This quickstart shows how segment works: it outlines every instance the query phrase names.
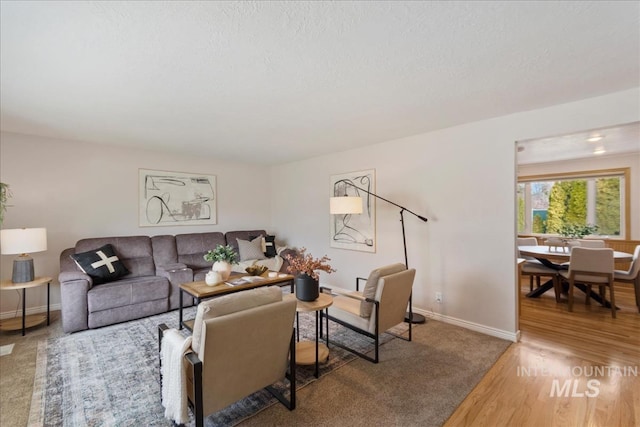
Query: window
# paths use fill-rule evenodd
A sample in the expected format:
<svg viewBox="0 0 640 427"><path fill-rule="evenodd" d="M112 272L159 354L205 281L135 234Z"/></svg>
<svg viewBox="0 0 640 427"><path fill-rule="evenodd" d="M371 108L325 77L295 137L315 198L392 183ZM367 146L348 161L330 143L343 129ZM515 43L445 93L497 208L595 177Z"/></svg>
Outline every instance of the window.
<svg viewBox="0 0 640 427"><path fill-rule="evenodd" d="M571 224L583 225L590 224L599 227L593 235L604 237L618 237L625 238L629 233L628 227L629 203L630 192L628 186L629 168L524 177L518 177L517 195L518 211L518 232L522 234L558 234L563 226Z"/></svg>

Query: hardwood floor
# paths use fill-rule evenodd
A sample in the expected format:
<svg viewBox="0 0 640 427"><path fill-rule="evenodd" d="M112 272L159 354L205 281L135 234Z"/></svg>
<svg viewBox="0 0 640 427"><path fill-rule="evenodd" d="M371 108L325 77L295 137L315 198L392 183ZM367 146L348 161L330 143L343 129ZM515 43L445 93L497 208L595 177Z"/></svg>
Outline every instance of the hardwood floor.
<svg viewBox="0 0 640 427"><path fill-rule="evenodd" d="M611 311L592 301L590 306L584 305L584 294L576 289L573 313L569 313L566 302L556 303L552 290L536 300L523 297L528 291L528 279L522 279L520 320L521 341L510 346L494 366L447 421L446 426L640 426L640 315L636 306L632 285L615 283L616 302L619 308L616 319L611 319Z"/></svg>

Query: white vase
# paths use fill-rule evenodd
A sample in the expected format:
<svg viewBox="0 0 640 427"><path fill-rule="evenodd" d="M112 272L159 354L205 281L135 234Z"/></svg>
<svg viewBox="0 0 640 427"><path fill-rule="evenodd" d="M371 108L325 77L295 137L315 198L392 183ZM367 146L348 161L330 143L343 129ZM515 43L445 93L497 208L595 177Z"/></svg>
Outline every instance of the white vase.
<svg viewBox="0 0 640 427"><path fill-rule="evenodd" d="M221 274L217 271L210 270L206 275L205 278L205 283L210 286L212 286L222 281L223 280Z"/></svg>
<svg viewBox="0 0 640 427"><path fill-rule="evenodd" d="M222 280L226 280L230 277L232 267L231 264L225 261L217 261L213 264L212 268L212 271L215 271L221 274Z"/></svg>

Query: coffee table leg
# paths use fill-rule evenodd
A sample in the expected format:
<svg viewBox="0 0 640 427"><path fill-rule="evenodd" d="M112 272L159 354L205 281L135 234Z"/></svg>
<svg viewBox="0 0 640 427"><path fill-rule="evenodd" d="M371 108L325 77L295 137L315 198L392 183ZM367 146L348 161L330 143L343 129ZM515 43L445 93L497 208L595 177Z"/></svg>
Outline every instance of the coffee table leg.
<svg viewBox="0 0 640 427"><path fill-rule="evenodd" d="M50 282L48 282L47 285L47 326L51 325L50 324Z"/></svg>
<svg viewBox="0 0 640 427"><path fill-rule="evenodd" d="M180 331L183 327L183 293L182 288L179 293L179 329Z"/></svg>

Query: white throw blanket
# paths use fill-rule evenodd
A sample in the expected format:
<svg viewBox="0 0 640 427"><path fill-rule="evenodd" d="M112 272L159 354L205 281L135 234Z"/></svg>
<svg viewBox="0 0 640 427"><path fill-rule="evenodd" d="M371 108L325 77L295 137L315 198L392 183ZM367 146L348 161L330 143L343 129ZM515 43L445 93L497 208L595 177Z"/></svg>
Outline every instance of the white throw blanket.
<svg viewBox="0 0 640 427"><path fill-rule="evenodd" d="M169 329L164 332L162 341L161 352L162 368L161 366L162 380L162 403L165 408L165 417L176 422L178 424L184 424L188 423L186 384L186 377L182 361L184 354L191 348L192 336L185 338L175 329Z"/></svg>

